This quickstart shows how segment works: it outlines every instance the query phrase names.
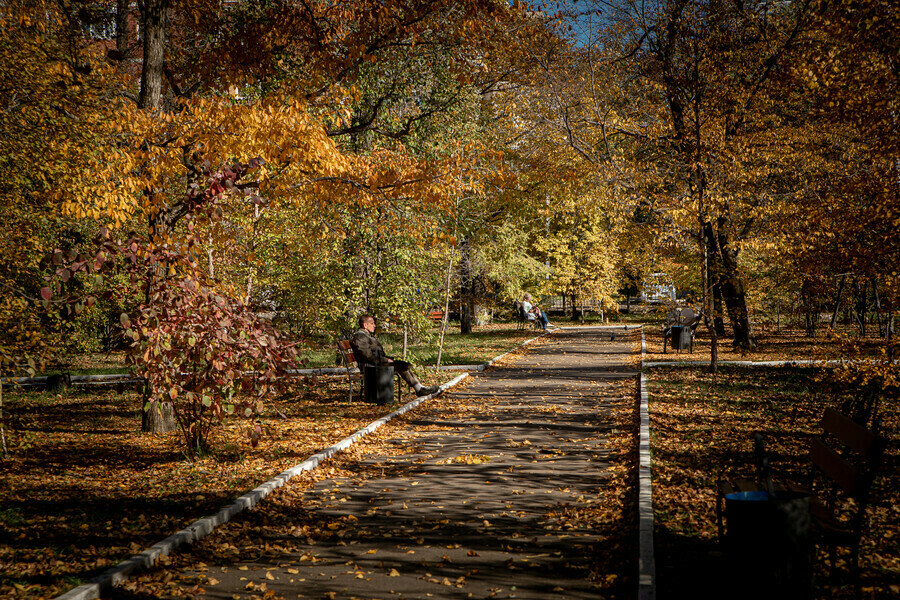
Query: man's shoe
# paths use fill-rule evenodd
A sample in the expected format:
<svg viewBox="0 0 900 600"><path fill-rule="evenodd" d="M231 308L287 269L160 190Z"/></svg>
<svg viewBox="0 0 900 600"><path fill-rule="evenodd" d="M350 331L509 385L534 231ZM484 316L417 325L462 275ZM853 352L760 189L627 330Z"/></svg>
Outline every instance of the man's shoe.
<svg viewBox="0 0 900 600"><path fill-rule="evenodd" d="M415 393L418 397L430 395L435 393L439 390L439 386L434 386L430 387L423 387Z"/></svg>

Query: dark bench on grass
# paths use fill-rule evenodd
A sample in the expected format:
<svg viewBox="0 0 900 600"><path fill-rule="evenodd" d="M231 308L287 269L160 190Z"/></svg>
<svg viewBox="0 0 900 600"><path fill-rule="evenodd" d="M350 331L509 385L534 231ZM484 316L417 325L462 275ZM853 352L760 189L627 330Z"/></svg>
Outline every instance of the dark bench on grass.
<svg viewBox="0 0 900 600"><path fill-rule="evenodd" d="M773 492L777 498L779 492L809 497L809 517L811 542L829 550L832 575L836 565L836 551L838 547L850 547L851 554L850 567L855 586L859 585L859 555L860 541L864 532L869 494L884 451L884 440L873 431L856 422L846 415L832 408L827 408L821 421L822 433L811 441L809 455L810 463L808 479L801 485L790 483L773 483L768 473L768 462L761 436L757 435L756 449L757 471L756 480L742 479L731 481L719 480L717 498L717 523L720 540L723 539L724 521L728 517L726 496L735 492Z"/></svg>

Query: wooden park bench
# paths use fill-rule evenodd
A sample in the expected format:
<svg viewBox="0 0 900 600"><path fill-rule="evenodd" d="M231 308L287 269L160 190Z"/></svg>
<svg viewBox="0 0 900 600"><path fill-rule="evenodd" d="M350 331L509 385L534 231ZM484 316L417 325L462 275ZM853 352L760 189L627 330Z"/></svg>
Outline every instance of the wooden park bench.
<svg viewBox="0 0 900 600"><path fill-rule="evenodd" d="M426 312L425 316L436 325L438 325L443 322L444 316L444 311L440 309L434 309Z"/></svg>
<svg viewBox="0 0 900 600"><path fill-rule="evenodd" d="M353 386L352 369L355 364L360 375L360 394L362 398L366 399L365 379L366 381L365 372L366 367L377 368L373 365L368 365L359 362L355 356L349 340L337 340L338 351L341 359L341 366L345 368L348 382L348 402L352 401L353 393ZM402 394L401 379L398 373L394 372L398 382L394 387L398 401L402 401Z"/></svg>
<svg viewBox="0 0 900 600"><path fill-rule="evenodd" d="M524 329L530 324L533 328L537 328L540 326L538 320L532 315L531 319L526 311L525 312L524 306L521 301L516 301L514 305L514 312L517 322L517 329Z"/></svg>
<svg viewBox="0 0 900 600"><path fill-rule="evenodd" d="M669 312L667 316L667 323L663 330L663 353L666 353L667 344L675 350L683 350L686 343L692 354L695 333L702 319L702 315L695 313L691 308L685 308L681 309L674 309Z"/></svg>
<svg viewBox="0 0 900 600"><path fill-rule="evenodd" d="M759 437L756 444L757 478L729 481L719 480L717 499L717 522L720 541L723 537L723 516L727 521L726 496L735 492L784 492L809 495L810 528L811 542L829 550L832 575L835 569L837 547L848 547L851 551L850 566L855 585L859 586L859 555L860 541L864 530L869 493L883 455L884 440L874 432L834 409L827 408L821 422L822 434L811 441L809 455L810 463L808 480L802 485L787 483L772 483L762 441Z"/></svg>

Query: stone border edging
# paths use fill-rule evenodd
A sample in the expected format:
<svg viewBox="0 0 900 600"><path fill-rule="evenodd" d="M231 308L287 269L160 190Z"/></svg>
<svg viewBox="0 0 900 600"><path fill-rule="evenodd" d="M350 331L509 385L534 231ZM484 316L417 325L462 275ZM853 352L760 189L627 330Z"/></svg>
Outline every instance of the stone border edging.
<svg viewBox="0 0 900 600"><path fill-rule="evenodd" d="M440 386L438 392L418 398L405 404L395 411L375 421L319 453L315 454L240 497L214 515L201 519L134 556L109 569L91 581L54 598L54 600L96 600L106 590L127 580L130 575L139 568L148 569L154 566L161 556L166 556L183 544L196 542L212 532L215 527L224 524L243 510L254 507L272 491L282 486L297 474L314 469L323 461L344 450L360 439L378 429L388 422L463 381L470 374L464 373ZM479 372L501 359L549 333L545 332L538 336L527 340L515 348L476 367Z"/></svg>
<svg viewBox="0 0 900 600"><path fill-rule="evenodd" d="M717 361L717 365L757 367L775 367L798 366L802 367L837 366L848 364L848 361L834 360L811 360L797 359L799 360L775 361ZM708 366L711 361L658 361L652 362L642 363L642 367L647 368L682 367Z"/></svg>
<svg viewBox="0 0 900 600"><path fill-rule="evenodd" d="M639 448L638 533L639 555L638 600L656 600L656 577L654 543L654 520L652 500L652 482L650 440L649 397L645 373L641 373L639 382L640 404ZM645 367L644 359L646 348L643 326L641 326L641 370Z"/></svg>

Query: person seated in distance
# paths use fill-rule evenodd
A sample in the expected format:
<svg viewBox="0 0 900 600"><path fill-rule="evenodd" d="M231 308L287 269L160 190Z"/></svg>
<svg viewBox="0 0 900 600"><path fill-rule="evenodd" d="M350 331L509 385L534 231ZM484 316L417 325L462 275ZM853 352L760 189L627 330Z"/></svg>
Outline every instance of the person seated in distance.
<svg viewBox="0 0 900 600"><path fill-rule="evenodd" d="M532 296L528 293L523 294L522 306L529 321L532 321L536 319L540 322L543 330L546 330L549 325L549 320L545 312L531 303Z"/></svg>
<svg viewBox="0 0 900 600"><path fill-rule="evenodd" d="M393 366L395 371L415 392L417 396L423 396L433 394L439 390L438 386L428 387L423 386L412 372L410 363L387 356L381 344L374 335L376 327L375 319L370 315L363 315L358 318L359 329L351 336L350 343L355 356L361 363L360 367L364 365L383 366Z"/></svg>

